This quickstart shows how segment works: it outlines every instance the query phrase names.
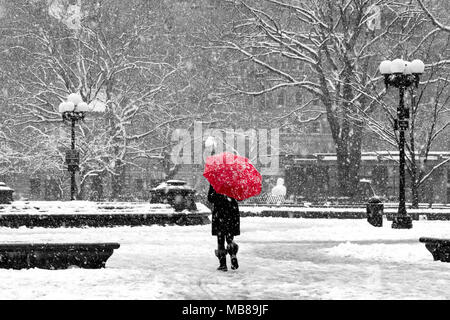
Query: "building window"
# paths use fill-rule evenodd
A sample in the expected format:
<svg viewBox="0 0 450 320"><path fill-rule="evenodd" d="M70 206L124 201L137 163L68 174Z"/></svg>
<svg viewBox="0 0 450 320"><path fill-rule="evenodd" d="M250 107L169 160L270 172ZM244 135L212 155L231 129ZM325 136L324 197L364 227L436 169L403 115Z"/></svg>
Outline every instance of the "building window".
<svg viewBox="0 0 450 320"><path fill-rule="evenodd" d="M302 105L303 103L303 93L302 95L301 91L297 91L295 95L296 104L298 105Z"/></svg>
<svg viewBox="0 0 450 320"><path fill-rule="evenodd" d="M319 121L313 121L308 124L308 133L313 134L319 134L321 131L321 126Z"/></svg>
<svg viewBox="0 0 450 320"><path fill-rule="evenodd" d="M36 178L31 178L30 181L30 193L33 199L34 198L39 198L40 196L40 188L41 182L40 184L40 179Z"/></svg>
<svg viewBox="0 0 450 320"><path fill-rule="evenodd" d="M142 191L144 188L144 183L143 179L139 178L140 179L136 179L135 182L136 190L138 191Z"/></svg>
<svg viewBox="0 0 450 320"><path fill-rule="evenodd" d="M282 91L278 93L277 100L277 105L278 107L286 105L285 104L285 93L286 92Z"/></svg>
<svg viewBox="0 0 450 320"><path fill-rule="evenodd" d="M211 53L212 60L216 62L219 60L219 54L218 52L213 50Z"/></svg>
<svg viewBox="0 0 450 320"><path fill-rule="evenodd" d="M43 182L44 200L48 201L49 200L57 200L60 198L59 193L59 187L57 181L53 178L46 177L48 178Z"/></svg>

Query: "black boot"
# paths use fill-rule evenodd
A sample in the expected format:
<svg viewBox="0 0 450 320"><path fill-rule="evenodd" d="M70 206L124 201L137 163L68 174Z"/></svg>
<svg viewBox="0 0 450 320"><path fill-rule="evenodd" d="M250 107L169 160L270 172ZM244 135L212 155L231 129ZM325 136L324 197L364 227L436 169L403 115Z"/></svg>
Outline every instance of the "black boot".
<svg viewBox="0 0 450 320"><path fill-rule="evenodd" d="M226 262L226 258L227 250L221 249L223 250L215 250L215 255L218 257L220 265L217 269L217 270L226 271L228 270Z"/></svg>
<svg viewBox="0 0 450 320"><path fill-rule="evenodd" d="M239 265L238 266L238 261L236 255L238 251L239 247L234 241L233 242L227 245L227 250L230 255L231 259L231 269L233 270L238 269Z"/></svg>

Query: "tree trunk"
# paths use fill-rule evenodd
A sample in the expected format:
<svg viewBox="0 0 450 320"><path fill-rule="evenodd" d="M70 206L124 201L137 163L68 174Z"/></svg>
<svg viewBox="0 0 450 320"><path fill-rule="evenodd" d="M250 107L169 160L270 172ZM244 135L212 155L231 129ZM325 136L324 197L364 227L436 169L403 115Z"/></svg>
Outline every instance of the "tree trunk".
<svg viewBox="0 0 450 320"><path fill-rule="evenodd" d="M357 200L359 196L358 192L359 188L359 173L361 162L361 143L362 135L358 128L358 132L354 131L353 136L343 139L336 144L337 146L336 152L337 156L338 189L338 194L343 197L348 197L353 200Z"/></svg>
<svg viewBox="0 0 450 320"><path fill-rule="evenodd" d="M420 196L419 186L415 183L414 182L411 184L412 200L412 207L413 209L417 209L419 208Z"/></svg>
<svg viewBox="0 0 450 320"><path fill-rule="evenodd" d="M115 165L115 169L116 175L112 174L111 177L111 183L112 181L111 187L112 191L111 196L112 200L119 200L124 196L125 176L125 168L120 159L117 159Z"/></svg>
<svg viewBox="0 0 450 320"><path fill-rule="evenodd" d="M76 194L77 200L81 200L85 199L85 195L86 191L85 189L86 185L84 181L83 183L80 184L80 188L77 188L77 196Z"/></svg>
<svg viewBox="0 0 450 320"><path fill-rule="evenodd" d="M342 90L342 97L344 100L341 110L342 114L336 114L330 104L329 98L324 100L327 107L327 118L332 132L332 136L336 146L339 190L340 196L347 197L354 201L361 197L358 195L359 185L359 171L361 163L362 132L363 128L363 124L361 120L352 119L352 115L357 113L357 109L351 102L354 96L352 87L353 67L350 60L346 58L345 70L342 76L344 83ZM322 78L322 87L326 89L326 81ZM329 91L325 90L325 93Z"/></svg>
<svg viewBox="0 0 450 320"><path fill-rule="evenodd" d="M411 194L412 198L411 200L412 204L412 208L417 209L419 208L420 196L420 186L418 182L419 182L420 178L420 170L416 162L416 158L414 153L409 154L411 158L410 165L410 169L408 170L411 180Z"/></svg>

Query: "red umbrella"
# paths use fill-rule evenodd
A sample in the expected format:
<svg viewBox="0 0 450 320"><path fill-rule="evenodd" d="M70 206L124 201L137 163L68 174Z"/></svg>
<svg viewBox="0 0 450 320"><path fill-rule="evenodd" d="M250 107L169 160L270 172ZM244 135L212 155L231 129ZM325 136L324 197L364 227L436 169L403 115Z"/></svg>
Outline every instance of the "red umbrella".
<svg viewBox="0 0 450 320"><path fill-rule="evenodd" d="M209 182L216 192L240 200L244 200L261 193L262 185L262 176L250 162L247 158L227 152L224 152L216 155L207 157L203 175Z"/></svg>

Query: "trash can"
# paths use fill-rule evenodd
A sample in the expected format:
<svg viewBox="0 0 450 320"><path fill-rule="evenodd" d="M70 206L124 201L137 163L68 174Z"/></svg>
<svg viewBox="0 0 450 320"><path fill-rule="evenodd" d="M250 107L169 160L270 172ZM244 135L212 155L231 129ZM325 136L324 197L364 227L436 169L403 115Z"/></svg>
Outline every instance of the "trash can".
<svg viewBox="0 0 450 320"><path fill-rule="evenodd" d="M382 227L383 221L384 205L379 197L373 197L368 200L368 202L366 206L367 217L367 221L372 225L376 227Z"/></svg>
<svg viewBox="0 0 450 320"><path fill-rule="evenodd" d="M13 194L14 190L6 186L7 185L3 182L0 182L0 204L10 204L13 200Z"/></svg>

